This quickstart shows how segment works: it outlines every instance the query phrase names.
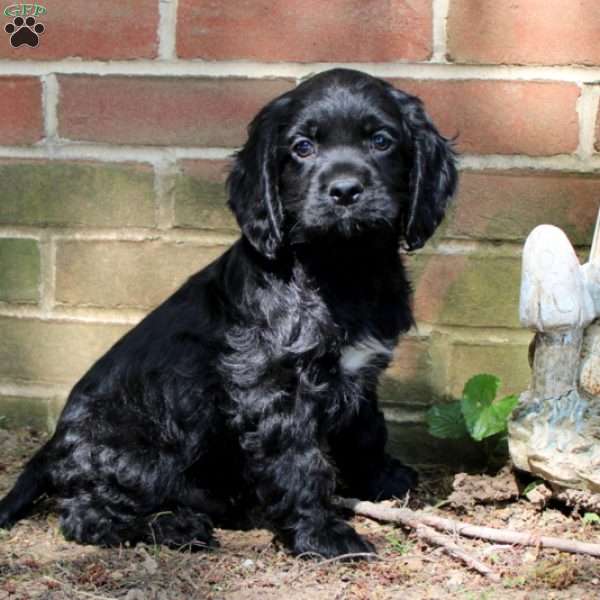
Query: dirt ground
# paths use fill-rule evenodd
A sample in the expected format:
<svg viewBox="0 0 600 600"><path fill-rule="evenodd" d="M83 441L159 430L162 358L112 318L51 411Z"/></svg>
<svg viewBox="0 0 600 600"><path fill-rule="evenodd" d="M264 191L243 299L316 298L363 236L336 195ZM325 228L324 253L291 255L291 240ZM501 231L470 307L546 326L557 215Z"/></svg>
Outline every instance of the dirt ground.
<svg viewBox="0 0 600 600"><path fill-rule="evenodd" d="M36 514L8 531L0 530L0 600L35 599L92 599L162 600L195 599L267 600L271 599L302 600L348 599L379 600L397 598L404 600L459 598L472 600L497 599L600 599L600 559L566 554L555 551L456 539L460 546L495 569L501 576L501 583L493 583L434 548L421 543L413 534L391 525L384 525L356 517L352 524L378 548L378 561L349 563L296 559L272 544L272 534L261 529L248 532L216 530L221 548L210 552L172 551L161 547L139 546L134 548L102 549L68 543L61 537L50 501L42 502ZM458 479L454 496L449 500L454 474L430 467L420 472L422 481L407 503L414 508L431 507L432 513L484 525L528 531L537 534L600 542L600 524L586 523L581 516L558 506L541 510L513 492L514 485L505 478ZM22 465L43 440L43 436L28 430L0 431L0 495L7 491Z"/></svg>

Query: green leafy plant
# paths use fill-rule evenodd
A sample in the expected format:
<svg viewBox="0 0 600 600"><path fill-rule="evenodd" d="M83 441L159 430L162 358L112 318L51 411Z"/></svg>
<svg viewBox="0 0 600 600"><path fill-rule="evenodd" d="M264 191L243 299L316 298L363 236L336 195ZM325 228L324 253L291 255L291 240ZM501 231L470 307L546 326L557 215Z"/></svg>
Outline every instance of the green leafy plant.
<svg viewBox="0 0 600 600"><path fill-rule="evenodd" d="M588 512L583 515L582 520L585 525L600 525L600 516L596 513L592 512Z"/></svg>
<svg viewBox="0 0 600 600"><path fill-rule="evenodd" d="M506 432L508 419L510 415L518 403L518 398L513 394L496 401L496 397L500 384L500 379L494 375L480 374L473 377L465 384L461 400L453 402L435 405L427 412L426 419L430 434L436 437L448 439L459 439L470 435L475 441L480 441L497 434Z"/></svg>
<svg viewBox="0 0 600 600"><path fill-rule="evenodd" d="M405 541L400 539L393 534L389 534L386 538L390 545L392 549L400 555L404 555L410 553L414 545L414 543L410 541Z"/></svg>

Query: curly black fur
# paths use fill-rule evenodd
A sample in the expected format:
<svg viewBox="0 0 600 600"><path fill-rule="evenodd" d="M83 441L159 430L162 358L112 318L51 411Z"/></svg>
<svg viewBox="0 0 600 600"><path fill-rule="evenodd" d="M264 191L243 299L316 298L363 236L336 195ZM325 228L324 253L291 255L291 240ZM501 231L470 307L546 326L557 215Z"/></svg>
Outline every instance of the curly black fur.
<svg viewBox="0 0 600 600"><path fill-rule="evenodd" d="M24 515L43 492L58 497L61 529L68 539L107 546L142 540L175 546L212 543L211 527L246 525L251 514L258 514L294 553L312 552L330 556L374 549L332 511L331 497L337 487L367 500L402 495L415 482L415 473L385 453L386 427L377 403L376 384L401 333L411 327L410 289L397 247L419 248L433 232L455 187L456 175L453 150L428 119L419 100L363 73L338 69L315 76L267 105L250 124L248 141L237 155L228 183L230 203L244 235L224 255L196 275L112 347L73 388L52 438L30 461L11 492L0 504L0 527L7 527Z"/></svg>

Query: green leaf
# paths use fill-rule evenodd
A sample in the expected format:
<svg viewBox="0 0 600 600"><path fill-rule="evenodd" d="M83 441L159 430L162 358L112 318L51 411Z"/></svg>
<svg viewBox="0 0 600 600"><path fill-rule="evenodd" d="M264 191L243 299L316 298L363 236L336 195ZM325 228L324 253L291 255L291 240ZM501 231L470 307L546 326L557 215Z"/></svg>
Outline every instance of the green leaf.
<svg viewBox="0 0 600 600"><path fill-rule="evenodd" d="M494 375L480 374L471 378L465 385L461 402L461 407L469 433L475 440L480 441L485 438L506 430L508 418L518 402L517 396L508 396L494 403L494 400L500 385L500 379Z"/></svg>
<svg viewBox="0 0 600 600"><path fill-rule="evenodd" d="M600 517L597 513L590 512L586 513L585 513L581 520L586 524L600 524Z"/></svg>
<svg viewBox="0 0 600 600"><path fill-rule="evenodd" d="M498 417L504 422L505 428L508 422L508 420L512 412L518 404L519 401L517 395L509 395L498 401L494 402L492 406L495 410Z"/></svg>
<svg viewBox="0 0 600 600"><path fill-rule="evenodd" d="M470 403L474 407L483 408L490 405L496 396L500 385L500 379L494 375L486 374L479 374L468 380L463 389L463 399Z"/></svg>
<svg viewBox="0 0 600 600"><path fill-rule="evenodd" d="M523 496L525 496L531 491L540 485L544 484L544 480L535 480L528 484L524 489L522 493Z"/></svg>
<svg viewBox="0 0 600 600"><path fill-rule="evenodd" d="M500 379L492 375L484 374L480 374L475 376L468 380L463 389L463 396L461 402L461 407L468 431L474 439L479 441L485 437L484 432L485 424L490 420L484 416L484 422L481 421L483 411L492 404L500 384Z"/></svg>
<svg viewBox="0 0 600 600"><path fill-rule="evenodd" d="M461 403L461 407L464 415L468 430L472 437L477 441L481 440L506 430L508 418L518 402L518 397L511 395L489 405L476 404L464 399Z"/></svg>
<svg viewBox="0 0 600 600"><path fill-rule="evenodd" d="M436 405L430 408L426 415L429 433L435 437L447 439L458 439L467 436L468 433L462 411L460 402L456 401L455 402Z"/></svg>

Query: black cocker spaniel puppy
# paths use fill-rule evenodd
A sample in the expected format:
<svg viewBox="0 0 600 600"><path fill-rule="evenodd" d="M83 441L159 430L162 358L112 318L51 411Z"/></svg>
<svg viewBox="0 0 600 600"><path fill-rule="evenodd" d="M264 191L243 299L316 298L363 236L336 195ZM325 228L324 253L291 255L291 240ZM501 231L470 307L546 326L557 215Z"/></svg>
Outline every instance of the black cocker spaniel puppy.
<svg viewBox="0 0 600 600"><path fill-rule="evenodd" d="M380 499L403 495L415 481L415 473L385 453L386 427L375 396L378 376L387 365L399 336L411 326L410 289L398 248L419 249L438 226L456 184L455 157L450 144L433 126L420 100L364 73L339 68L316 75L266 105L250 124L248 141L237 154L228 182L229 202L243 235L224 255L198 273L112 347L73 388L52 438L30 461L11 492L0 503L0 527L8 527L24 515L44 492L58 499L61 529L67 539L106 546L145 541L176 546L213 543L212 526L239 526L256 514L292 552L329 556L373 551L373 547L335 514L330 502L336 488L363 499Z"/></svg>

